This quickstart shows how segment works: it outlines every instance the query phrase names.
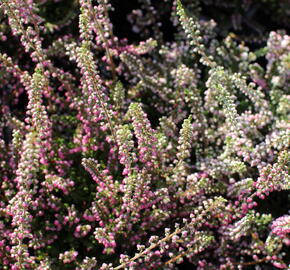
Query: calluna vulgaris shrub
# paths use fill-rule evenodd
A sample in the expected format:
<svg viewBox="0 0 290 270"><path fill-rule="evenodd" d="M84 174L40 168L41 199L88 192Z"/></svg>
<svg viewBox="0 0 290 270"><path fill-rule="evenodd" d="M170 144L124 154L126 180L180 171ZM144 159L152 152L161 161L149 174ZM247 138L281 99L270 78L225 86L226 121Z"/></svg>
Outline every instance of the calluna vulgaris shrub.
<svg viewBox="0 0 290 270"><path fill-rule="evenodd" d="M138 0L137 7L127 16L133 32L141 41L137 43L116 35L113 8L109 0L92 0L67 1L67 6L54 18L51 10L59 5L59 1L1 0L0 23L1 52L0 57L1 118L0 139L1 172L0 207L0 268L16 270L25 269L180 269L186 265L196 270L269 269L289 269L290 223L289 204L290 86L290 37L281 30L270 32L265 43L250 46L228 31L224 38L221 34L228 28L200 15L202 5L208 7L212 1L168 1ZM289 12L284 1L267 1L278 10L276 19L283 21ZM174 32L165 38L161 22L167 13ZM234 1L216 1L216 8L233 4ZM245 10L251 1L240 1L239 7ZM233 20L237 29L237 13Z"/></svg>

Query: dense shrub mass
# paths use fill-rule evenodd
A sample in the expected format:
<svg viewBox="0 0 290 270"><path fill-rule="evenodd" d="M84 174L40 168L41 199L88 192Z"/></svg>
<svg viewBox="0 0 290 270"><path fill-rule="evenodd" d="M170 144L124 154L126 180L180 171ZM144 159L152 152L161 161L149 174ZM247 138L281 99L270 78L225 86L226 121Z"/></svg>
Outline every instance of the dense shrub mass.
<svg viewBox="0 0 290 270"><path fill-rule="evenodd" d="M1 161L0 184L0 268L16 270L31 269L80 269L84 270L107 269L188 269L206 270L263 269L290 269L289 161L290 131L290 38L287 34L287 20L290 10L288 1L254 1L166 0L162 1L140 0L136 1L82 0L77 1L1 0L0 19L0 96L0 157ZM268 18L268 24L262 26L261 19Z"/></svg>

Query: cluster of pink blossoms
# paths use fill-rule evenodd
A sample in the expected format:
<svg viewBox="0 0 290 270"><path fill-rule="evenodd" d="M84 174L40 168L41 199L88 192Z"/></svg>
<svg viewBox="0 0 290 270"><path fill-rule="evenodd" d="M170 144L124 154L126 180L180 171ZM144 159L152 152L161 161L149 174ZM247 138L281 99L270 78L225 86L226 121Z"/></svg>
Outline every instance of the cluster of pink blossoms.
<svg viewBox="0 0 290 270"><path fill-rule="evenodd" d="M114 0L89 0L71 1L64 13L64 5L67 1L1 0L0 7L0 226L0 269L25 270L75 269L79 270L158 269L180 269L187 264L197 270L272 269L289 269L290 221L288 205L290 184L290 71L290 37L282 30L269 32L259 50L249 42L228 31L212 19L206 20L201 10L212 1L194 1L168 0L164 1L138 0L128 17L128 38L123 38L115 16L119 11ZM237 13L232 16L233 29L239 29L242 23ZM244 0L238 9L253 12L250 1ZM233 3L218 1L217 6L232 8ZM171 24L174 33L165 33L166 24ZM141 41L131 40L136 34ZM276 7L283 7L283 0Z"/></svg>

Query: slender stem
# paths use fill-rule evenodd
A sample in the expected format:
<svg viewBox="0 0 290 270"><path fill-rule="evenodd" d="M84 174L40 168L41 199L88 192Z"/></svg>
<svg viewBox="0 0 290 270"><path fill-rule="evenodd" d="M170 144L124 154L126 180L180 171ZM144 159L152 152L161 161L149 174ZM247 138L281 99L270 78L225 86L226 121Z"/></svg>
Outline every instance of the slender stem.
<svg viewBox="0 0 290 270"><path fill-rule="evenodd" d="M132 262L143 256L149 252L153 249L157 247L163 242L165 242L169 240L175 235L181 232L181 230L179 227L178 229L164 238L158 241L157 243L153 244L146 249L140 253L139 253L130 259L129 261L122 264L114 268L114 270L116 270L124 268L131 262Z"/></svg>
<svg viewBox="0 0 290 270"><path fill-rule="evenodd" d="M93 8L92 9L90 12L90 14L93 19L93 21L96 25L102 40L103 40L104 44L105 44L105 48L107 56L109 59L111 70L114 83L115 82L116 82L117 77L116 74L116 68L114 63L113 58L109 50L109 45L107 40L104 35L102 27L98 21L94 13L92 12ZM96 34L98 34L97 32Z"/></svg>
<svg viewBox="0 0 290 270"><path fill-rule="evenodd" d="M181 253L175 257L167 261L164 265L167 265L173 263L179 259L180 258L181 258L186 255L190 253L193 249L190 249Z"/></svg>
<svg viewBox="0 0 290 270"><path fill-rule="evenodd" d="M93 76L92 71L89 69L92 80L93 86L96 91L97 96L100 101L100 104L104 112L107 119L107 121L110 127L111 132L114 138L114 140L117 146L117 137L115 132L114 127L110 118L109 115L108 111L105 105L103 104L105 103L100 93L99 94L99 89L95 80L95 76Z"/></svg>

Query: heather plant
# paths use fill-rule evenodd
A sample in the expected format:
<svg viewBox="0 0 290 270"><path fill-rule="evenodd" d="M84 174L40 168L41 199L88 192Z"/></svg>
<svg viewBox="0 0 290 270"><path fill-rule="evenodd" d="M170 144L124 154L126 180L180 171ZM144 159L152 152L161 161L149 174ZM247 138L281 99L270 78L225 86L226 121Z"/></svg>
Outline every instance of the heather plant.
<svg viewBox="0 0 290 270"><path fill-rule="evenodd" d="M203 17L203 7L213 6L233 9L233 1L163 1L137 0L138 7L128 13L131 30L139 37L133 41L115 33L114 0L89 0L71 1L63 15L65 1L0 0L0 86L1 90L0 147L1 172L0 177L0 268L16 270L33 269L102 269L180 269L186 264L196 270L273 269L290 269L290 221L289 203L290 127L290 39L285 30L266 31L254 27L263 37L258 49L251 39L228 31L229 26L219 24L212 19ZM254 13L251 1L239 1L229 24L238 31L245 21L241 19L245 10ZM266 1L260 1L281 16L274 20L282 24L290 9L283 1ZM174 32L170 38L164 34L163 15L167 14ZM55 5L55 19L50 13Z"/></svg>

